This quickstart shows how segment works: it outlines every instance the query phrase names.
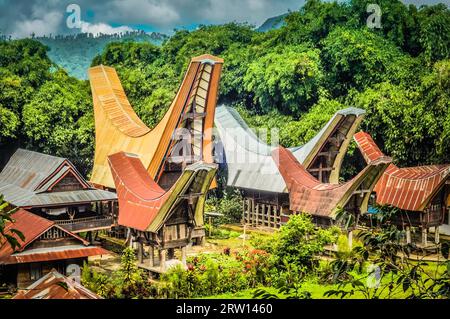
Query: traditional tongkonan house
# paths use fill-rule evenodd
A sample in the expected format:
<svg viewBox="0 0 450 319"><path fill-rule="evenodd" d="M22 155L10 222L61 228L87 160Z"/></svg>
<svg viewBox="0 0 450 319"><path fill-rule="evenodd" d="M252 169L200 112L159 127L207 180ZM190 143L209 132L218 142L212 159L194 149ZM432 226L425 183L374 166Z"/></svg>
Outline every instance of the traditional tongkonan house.
<svg viewBox="0 0 450 319"><path fill-rule="evenodd" d="M367 211L370 196L376 183L391 162L390 158L380 155L370 163L359 173L353 178L345 183L339 184L322 183L313 176L304 168L290 151L282 147L273 151L272 155L286 183L289 192L290 204L290 211L297 213L307 213L311 215L316 224L323 226L329 226L334 224L337 211L342 210L353 215L356 225L361 214Z"/></svg>
<svg viewBox="0 0 450 319"><path fill-rule="evenodd" d="M108 161L108 156L121 152L132 154L138 157L149 177L161 189L170 190L179 179L187 166L198 161L213 163L212 152L212 134L219 82L223 60L217 57L207 54L192 58L182 83L174 100L162 120L152 129L148 128L135 113L127 98L116 72L113 68L100 65L90 69L89 74L94 104L96 139L94 166L91 180L95 185L112 189L116 188ZM198 221L195 229L191 234L191 238L201 242L205 234L203 224ZM203 199L198 204L199 210L203 211ZM119 210L124 212L123 201ZM118 223L132 229L130 225ZM213 180L211 187L215 186Z"/></svg>
<svg viewBox="0 0 450 319"><path fill-rule="evenodd" d="M16 207L20 207L52 221L70 231L75 233L86 232L91 239L93 232L112 227L114 220L114 207L117 197L114 193L94 188L91 184L86 181L69 160L62 158L22 149L18 149L12 156L0 174L0 194L4 195L4 200Z"/></svg>
<svg viewBox="0 0 450 319"><path fill-rule="evenodd" d="M91 256L98 256L110 254L107 250L96 246L90 246L89 242L62 227L54 222L36 215L23 209L19 209L11 215L14 222L7 222L5 229L5 234L15 236L18 240L20 246L13 250L4 237L0 235L0 275L3 277L1 282L13 284L20 288L24 288L28 286L45 275L53 269L57 269L60 273L65 274L69 271L82 266L85 261ZM24 240L21 239L10 230L17 229L23 234Z"/></svg>
<svg viewBox="0 0 450 319"><path fill-rule="evenodd" d="M21 290L11 299L103 299L83 286L78 282L72 278L69 278L61 274L54 269L53 268L50 272L23 290Z"/></svg>
<svg viewBox="0 0 450 319"><path fill-rule="evenodd" d="M411 244L411 227L417 227L421 229L422 245L427 247L428 243L428 230L433 227L435 243L439 243L439 237L440 227L448 230L449 218L450 194L450 164L442 165L435 165L401 168L391 164L387 169L374 188L376 195L376 204L384 206L390 206L398 208L399 212L394 221L398 226L406 230L406 242ZM383 154L370 135L364 132L360 132L355 134L354 138L366 161L370 164L376 158Z"/></svg>
<svg viewBox="0 0 450 319"><path fill-rule="evenodd" d="M154 181L137 155L120 152L109 156L109 162L119 201L119 224L129 228L133 237L133 241L138 244L138 261L140 266L154 272L164 272L166 268L166 260L174 259L175 249L181 249L182 264L186 265L186 247L195 236L195 232L203 229L203 210L207 192L216 172L216 164L208 164L200 161L187 166L173 186L167 192ZM144 262L144 245L149 245L148 262Z"/></svg>
<svg viewBox="0 0 450 319"><path fill-rule="evenodd" d="M217 128L220 141L215 147L216 161L223 164L222 168L227 172L227 186L238 188L244 196L243 211L243 219L246 224L262 227L278 228L289 219L289 196L286 184L271 155L275 147L268 145L259 139L246 124L237 111L229 107L221 106L216 109L215 123ZM291 148L293 155L305 168L312 176L325 183L338 183L342 161L352 137L365 113L362 109L348 108L337 112L315 137L303 146Z"/></svg>
<svg viewBox="0 0 450 319"><path fill-rule="evenodd" d="M215 109L217 100L217 93L223 60L212 55L202 55L191 59L187 72L175 98L162 120L152 129L146 126L136 114L129 102L114 68L108 67L102 65L90 68L89 75L93 97L95 118L95 129L96 139L94 165L91 180L94 184L108 188L115 188L108 162L108 156L121 151L134 154L138 156L152 179L165 189L169 189L178 178L186 165L202 160L206 162L213 163L211 143Z"/></svg>

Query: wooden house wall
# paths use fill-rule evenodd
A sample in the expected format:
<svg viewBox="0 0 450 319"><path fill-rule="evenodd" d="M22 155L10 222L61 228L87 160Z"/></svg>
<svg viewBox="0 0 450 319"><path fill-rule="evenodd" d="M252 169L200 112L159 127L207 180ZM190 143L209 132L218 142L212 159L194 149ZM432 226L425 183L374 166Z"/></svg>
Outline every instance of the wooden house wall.
<svg viewBox="0 0 450 319"><path fill-rule="evenodd" d="M27 287L43 276L50 272L53 268L62 274L66 275L67 266L74 264L79 266L81 268L83 265L84 261L87 261L87 258L80 258L78 259L70 259L64 260L43 262L31 263L27 263L15 265L11 265L7 267L13 267L17 269L16 280L16 284L18 289L23 289ZM31 278L33 269L35 273L37 269L39 273L39 278Z"/></svg>

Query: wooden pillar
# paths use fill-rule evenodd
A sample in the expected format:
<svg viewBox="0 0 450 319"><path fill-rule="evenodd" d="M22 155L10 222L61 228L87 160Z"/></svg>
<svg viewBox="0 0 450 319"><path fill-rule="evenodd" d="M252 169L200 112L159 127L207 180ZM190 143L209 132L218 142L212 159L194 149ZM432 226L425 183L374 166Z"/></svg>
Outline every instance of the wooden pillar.
<svg viewBox="0 0 450 319"><path fill-rule="evenodd" d="M149 267L153 267L154 265L154 248L153 246L149 246Z"/></svg>
<svg viewBox="0 0 450 319"><path fill-rule="evenodd" d="M261 222L262 226L266 226L266 205L264 204L262 204L262 220Z"/></svg>
<svg viewBox="0 0 450 319"><path fill-rule="evenodd" d="M249 199L247 199L248 203L247 201L247 216L246 223L249 223L250 222L251 212L252 207L251 204L251 200Z"/></svg>
<svg viewBox="0 0 450 319"><path fill-rule="evenodd" d="M411 230L409 226L407 226L406 229L406 242L407 244L411 244Z"/></svg>
<svg viewBox="0 0 450 319"><path fill-rule="evenodd" d="M348 245L349 249L352 249L353 243L353 230L350 230L348 233Z"/></svg>
<svg viewBox="0 0 450 319"><path fill-rule="evenodd" d="M281 226L281 217L283 213L283 208L280 204L279 213L277 216L277 227L280 228Z"/></svg>
<svg viewBox="0 0 450 319"><path fill-rule="evenodd" d="M259 218L259 212L260 214L259 210L260 206L259 204L256 204L256 216L255 214L256 219L255 226L258 226Z"/></svg>
<svg viewBox="0 0 450 319"><path fill-rule="evenodd" d="M427 241L427 229L426 227L422 227L422 244L425 246L427 246L428 242Z"/></svg>
<svg viewBox="0 0 450 319"><path fill-rule="evenodd" d="M174 258L174 248L169 248L167 251L167 256L168 260L169 260Z"/></svg>
<svg viewBox="0 0 450 319"><path fill-rule="evenodd" d="M254 225L255 215L256 214L255 211L255 201L252 197L252 210L251 223L252 227Z"/></svg>
<svg viewBox="0 0 450 319"><path fill-rule="evenodd" d="M435 228L434 238L435 240L435 244L439 244L440 240L440 232L439 234L440 229L439 228L441 227L437 226Z"/></svg>
<svg viewBox="0 0 450 319"><path fill-rule="evenodd" d="M184 247L181 247L181 253L182 261L181 259L183 266L186 266L186 250L187 250L186 246L182 246Z"/></svg>
<svg viewBox="0 0 450 319"><path fill-rule="evenodd" d="M144 246L143 248L143 243L144 242L140 241L138 243L138 261L139 263L143 263L143 252Z"/></svg>
<svg viewBox="0 0 450 319"><path fill-rule="evenodd" d="M273 227L276 228L277 228L277 220L278 210L278 206L273 206Z"/></svg>
<svg viewBox="0 0 450 319"><path fill-rule="evenodd" d="M210 216L208 217L209 231L209 237L213 236L212 235L212 226L213 228L212 223L212 217Z"/></svg>
<svg viewBox="0 0 450 319"><path fill-rule="evenodd" d="M273 227L272 224L272 207L273 207L272 205L268 205L268 225L269 227Z"/></svg>
<svg viewBox="0 0 450 319"><path fill-rule="evenodd" d="M160 249L159 252L160 268L160 270L164 272L166 268L166 250L164 249Z"/></svg>
<svg viewBox="0 0 450 319"><path fill-rule="evenodd" d="M246 205L247 201L246 198L243 198L242 205L242 222L245 223L246 219Z"/></svg>

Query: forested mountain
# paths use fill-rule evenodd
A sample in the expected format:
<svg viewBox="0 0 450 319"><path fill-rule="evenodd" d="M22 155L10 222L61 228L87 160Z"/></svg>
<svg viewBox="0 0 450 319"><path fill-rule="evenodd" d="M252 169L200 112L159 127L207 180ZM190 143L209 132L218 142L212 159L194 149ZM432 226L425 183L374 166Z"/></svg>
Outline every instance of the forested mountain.
<svg viewBox="0 0 450 319"><path fill-rule="evenodd" d="M370 29L366 26L367 14L365 9L370 0L353 0L341 3L309 0L301 10L289 13L282 28L260 33L248 25L231 23L217 26L202 26L193 31L180 30L160 46L145 42L110 42L101 53L93 59L92 66L102 63L116 68L132 105L138 114L150 126L154 126L164 114L173 98L191 57L205 53L217 55L225 60L218 103L234 104L253 127L279 127L281 135L281 142L285 147L302 144L315 134L337 109L353 106L365 109L368 114L360 127L372 134L385 153L393 157L395 162L401 166L450 162L450 11L444 4L419 8L404 5L401 1L379 0L383 12L381 29ZM44 46L34 40L0 41L0 144L7 145L16 144L70 158L85 172L89 172L93 153L93 135L92 103L88 83L68 76L64 70L53 70Z"/></svg>
<svg viewBox="0 0 450 319"><path fill-rule="evenodd" d="M34 38L50 48L48 55L51 60L66 70L70 75L80 79L87 79L86 71L94 57L102 52L106 45L112 42L147 42L159 45L169 37L160 33L146 33L143 31L137 31L135 32L128 32L109 35L110 34L102 34L94 36L93 34L83 33L72 35L65 35L42 37Z"/></svg>
<svg viewBox="0 0 450 319"><path fill-rule="evenodd" d="M261 26L257 28L257 31L263 32L275 29L282 27L285 23L284 19L285 21L286 16L288 16L288 13L284 14L272 17L267 19Z"/></svg>

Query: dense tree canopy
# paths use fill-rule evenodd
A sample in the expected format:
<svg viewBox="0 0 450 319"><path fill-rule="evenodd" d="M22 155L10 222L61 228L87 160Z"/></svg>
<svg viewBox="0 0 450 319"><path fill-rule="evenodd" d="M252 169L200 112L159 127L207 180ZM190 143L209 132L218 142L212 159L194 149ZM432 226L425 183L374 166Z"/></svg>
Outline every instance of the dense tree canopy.
<svg viewBox="0 0 450 319"><path fill-rule="evenodd" d="M54 155L66 157L73 161L83 173L88 173L91 166L93 150L93 112L88 83L69 77L65 71L52 64L46 54L48 48L36 41L25 39L20 40L0 42L0 121L0 147L6 147L11 144Z"/></svg>
<svg viewBox="0 0 450 319"><path fill-rule="evenodd" d="M369 29L366 24L369 14L366 9L370 0L332 1L308 0L303 7L288 14L282 28L257 33L251 25L234 23L211 26L201 26L192 31L179 30L159 47L147 42L121 42L108 44L100 55L94 58L92 65L105 64L116 68L131 104L146 124L152 127L161 119L175 95L190 59L196 55L208 53L223 57L225 61L219 94L219 102L235 106L252 127L279 128L281 145L288 146L303 144L314 135L336 110L351 106L363 108L368 112L361 128L372 134L385 153L393 157L399 166L449 162L450 142L449 81L450 49L450 11L445 5L423 6L418 8L412 5L407 6L398 0L381 0L377 2L381 9L381 28ZM12 144L67 157L76 163L84 173L88 173L93 155L93 142L94 132L90 91L88 83L70 77L49 60L46 47L35 40L0 40L0 147Z"/></svg>
<svg viewBox="0 0 450 319"><path fill-rule="evenodd" d="M27 138L27 143L30 148L35 148L46 153L69 158L73 161L75 165L84 171L91 166L93 150L93 112L91 98L86 84L68 76L63 69L53 73L53 79L43 84L24 107L22 115L24 134Z"/></svg>

